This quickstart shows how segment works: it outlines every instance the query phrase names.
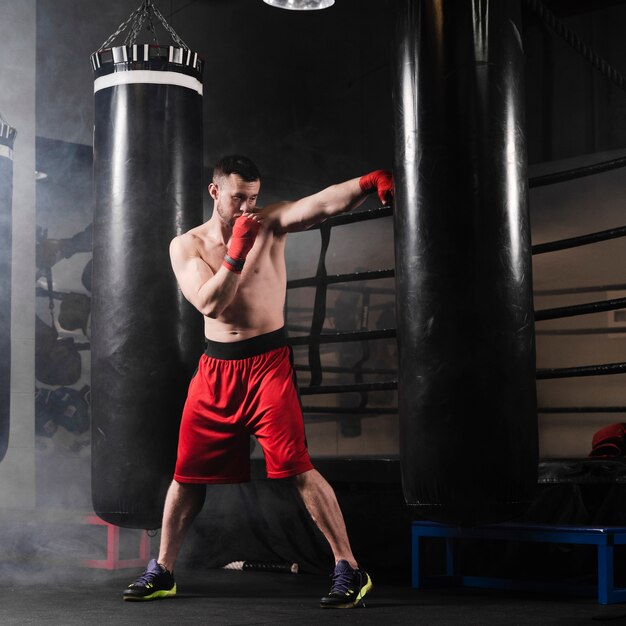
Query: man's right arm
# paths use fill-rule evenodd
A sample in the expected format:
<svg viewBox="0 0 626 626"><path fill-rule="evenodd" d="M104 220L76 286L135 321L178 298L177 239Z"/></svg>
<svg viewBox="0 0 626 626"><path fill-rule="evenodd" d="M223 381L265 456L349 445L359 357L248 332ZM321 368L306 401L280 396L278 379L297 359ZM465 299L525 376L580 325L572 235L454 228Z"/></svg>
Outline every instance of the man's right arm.
<svg viewBox="0 0 626 626"><path fill-rule="evenodd" d="M171 263L179 285L186 299L192 303L203 315L216 320L231 304L237 292L240 282L240 278L247 256L252 248L261 227L262 217L253 213L245 213L235 220L228 249L218 270L214 271L200 255L195 238L190 234L184 234L173 239L170 245L170 253Z"/></svg>
<svg viewBox="0 0 626 626"><path fill-rule="evenodd" d="M393 201L393 183L392 172L385 170L377 170L358 178L354 178L344 182L332 185L314 194L295 201L279 202L266 206L263 212L265 217L274 224L277 232L295 232L304 230L331 217L356 208L365 201L367 195L377 192L382 203L386 204Z"/></svg>
<svg viewBox="0 0 626 626"><path fill-rule="evenodd" d="M170 256L172 267L182 292L186 299L204 316L215 319L230 305L236 295L240 280L240 275L227 269L223 264L215 273L199 254L191 235L183 234L173 239L170 245Z"/></svg>

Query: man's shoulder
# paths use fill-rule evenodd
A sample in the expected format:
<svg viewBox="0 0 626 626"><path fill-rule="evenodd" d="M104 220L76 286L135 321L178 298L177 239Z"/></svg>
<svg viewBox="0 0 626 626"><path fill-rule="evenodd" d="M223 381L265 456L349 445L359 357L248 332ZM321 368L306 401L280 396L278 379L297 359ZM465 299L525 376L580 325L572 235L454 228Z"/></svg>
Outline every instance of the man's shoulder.
<svg viewBox="0 0 626 626"><path fill-rule="evenodd" d="M210 242L211 238L203 227L199 226L191 229L174 237L172 240L171 244L176 246L185 248L190 247L196 247L200 245L205 245Z"/></svg>
<svg viewBox="0 0 626 626"><path fill-rule="evenodd" d="M186 249L193 246L195 241L195 235L190 231L183 233L178 235L173 238L170 243L170 250L181 250Z"/></svg>
<svg viewBox="0 0 626 626"><path fill-rule="evenodd" d="M203 236L201 232L194 228L189 231L180 234L174 237L170 243L170 253L172 257L183 258L187 258L197 256L202 256L200 251L207 247L207 236Z"/></svg>

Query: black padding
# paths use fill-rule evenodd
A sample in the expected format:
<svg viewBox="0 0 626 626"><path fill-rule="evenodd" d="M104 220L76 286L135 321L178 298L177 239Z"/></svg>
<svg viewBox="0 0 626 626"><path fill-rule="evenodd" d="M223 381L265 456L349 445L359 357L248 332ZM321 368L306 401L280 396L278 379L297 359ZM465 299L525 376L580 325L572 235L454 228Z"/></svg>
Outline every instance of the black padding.
<svg viewBox="0 0 626 626"><path fill-rule="evenodd" d="M94 177L96 203L93 238L92 303L92 494L95 513L107 521L125 527L156 528L160 526L165 493L173 475L179 422L188 383L202 350L202 317L180 294L169 260L169 244L173 237L202 222L202 96L185 86L139 82L105 88L95 92ZM176 71L176 67L161 64L153 70ZM147 61L142 69L151 69Z"/></svg>
<svg viewBox="0 0 626 626"><path fill-rule="evenodd" d="M399 403L402 476L405 499L418 517L469 524L507 519L524 510L536 489L538 456L530 233L528 210L520 3L516 0L488 0L479 3L408 0L399 13L394 91L395 123L395 199L396 281L399 360Z"/></svg>
<svg viewBox="0 0 626 626"><path fill-rule="evenodd" d="M12 263L12 206L13 184L13 158L12 151L16 134L15 130L4 123L0 123L0 302L0 461L5 457L9 441L10 419L11 348L11 305L12 283L11 279Z"/></svg>

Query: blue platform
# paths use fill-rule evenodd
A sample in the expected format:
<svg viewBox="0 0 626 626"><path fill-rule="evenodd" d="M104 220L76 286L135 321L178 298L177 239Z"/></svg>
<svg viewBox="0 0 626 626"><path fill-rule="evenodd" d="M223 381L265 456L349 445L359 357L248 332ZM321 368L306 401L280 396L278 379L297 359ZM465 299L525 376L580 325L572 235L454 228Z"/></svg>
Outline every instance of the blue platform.
<svg viewBox="0 0 626 626"><path fill-rule="evenodd" d="M626 527L613 527L563 526L501 523L470 527L463 527L426 521L413 521L411 532L412 587L417 588L438 585L475 587L497 589L559 593L596 596L600 604L626 602L626 588L616 588L614 584L614 546L626 544ZM458 556L458 542L465 539L588 545L597 545L597 585L551 581L526 581L492 577L463 575ZM422 547L420 541L425 538L439 538L446 541L446 560L445 575L429 576L422 573L420 559Z"/></svg>

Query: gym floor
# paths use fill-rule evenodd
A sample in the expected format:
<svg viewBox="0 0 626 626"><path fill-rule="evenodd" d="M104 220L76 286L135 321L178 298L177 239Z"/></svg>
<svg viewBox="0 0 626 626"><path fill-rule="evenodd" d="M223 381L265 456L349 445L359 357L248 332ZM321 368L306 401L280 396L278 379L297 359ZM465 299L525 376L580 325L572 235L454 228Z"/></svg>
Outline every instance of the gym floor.
<svg viewBox="0 0 626 626"><path fill-rule="evenodd" d="M223 626L258 625L280 625L369 624L379 626L411 624L480 625L551 625L574 626L600 621L626 622L626 604L599 605L595 599L468 589L414 590L409 583L374 580L375 588L365 608L348 611L320 609L316 600L328 590L329 578L317 575L230 571L218 569L177 571L178 594L175 598L152 602L136 603L121 601L121 592L137 572L129 570L113 571L78 569L69 575L56 570L29 569L15 565L9 569L0 567L0 623L4 626L50 625L55 626L114 625L207 624Z"/></svg>

